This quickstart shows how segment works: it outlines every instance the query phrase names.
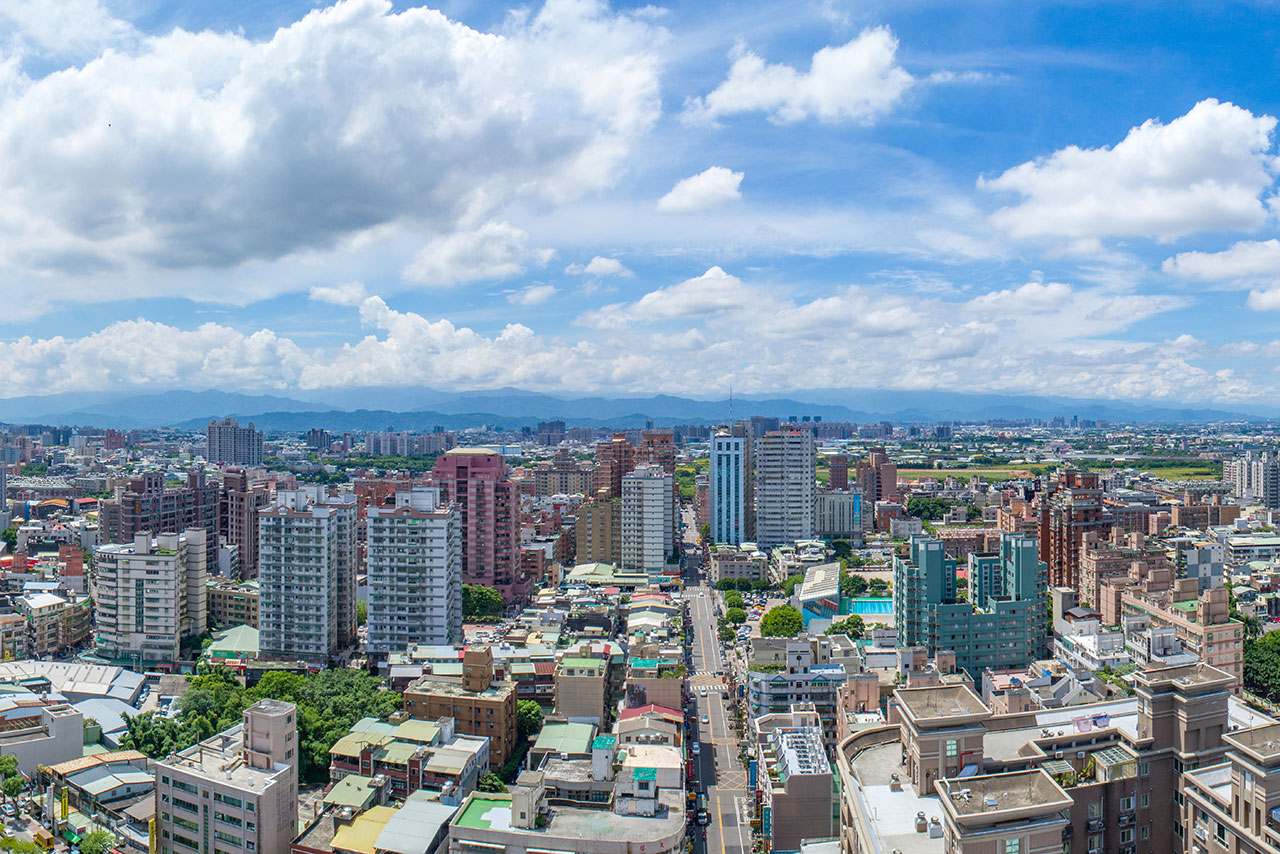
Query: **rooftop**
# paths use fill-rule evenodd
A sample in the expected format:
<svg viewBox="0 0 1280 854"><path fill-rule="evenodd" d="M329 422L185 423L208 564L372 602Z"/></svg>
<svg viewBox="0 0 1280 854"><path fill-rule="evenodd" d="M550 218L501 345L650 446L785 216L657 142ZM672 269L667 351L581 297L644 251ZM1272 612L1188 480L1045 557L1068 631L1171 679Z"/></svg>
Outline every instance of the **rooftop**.
<svg viewBox="0 0 1280 854"><path fill-rule="evenodd" d="M1255 760L1269 764L1280 760L1280 723L1254 729L1224 734L1223 738L1232 746L1244 752Z"/></svg>
<svg viewBox="0 0 1280 854"><path fill-rule="evenodd" d="M961 685L907 689L900 689L894 692L895 697L913 721L918 722L957 717L977 717L990 715L990 710L970 689Z"/></svg>
<svg viewBox="0 0 1280 854"><path fill-rule="evenodd" d="M1044 770L1034 770L978 776L957 780L943 780L936 782L935 786L946 809L962 824L981 824L1007 821L1011 818L1006 813L1024 813L1046 814L1071 808L1073 800Z"/></svg>

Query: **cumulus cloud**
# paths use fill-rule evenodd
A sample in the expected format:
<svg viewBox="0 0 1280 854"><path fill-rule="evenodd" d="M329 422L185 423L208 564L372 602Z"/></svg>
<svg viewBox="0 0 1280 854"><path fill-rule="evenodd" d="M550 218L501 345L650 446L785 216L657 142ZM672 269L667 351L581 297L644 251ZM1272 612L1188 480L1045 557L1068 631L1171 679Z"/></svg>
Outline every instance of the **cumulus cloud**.
<svg viewBox="0 0 1280 854"><path fill-rule="evenodd" d="M659 210L669 212L682 212L706 210L741 198L740 185L745 173L732 171L726 167L714 166L698 174L678 181L671 190L659 200L657 206Z"/></svg>
<svg viewBox="0 0 1280 854"><path fill-rule="evenodd" d="M1180 253L1164 261L1162 265L1163 272L1186 279L1213 281L1247 280L1280 276L1280 241L1274 238L1264 241L1239 241L1227 249L1219 252L1206 252L1196 251Z"/></svg>
<svg viewBox="0 0 1280 854"><path fill-rule="evenodd" d="M583 275L601 277L616 276L629 278L634 277L634 273L626 267L617 259L599 256L595 256L585 265L573 263L565 267L565 273L572 275Z"/></svg>
<svg viewBox="0 0 1280 854"><path fill-rule="evenodd" d="M1166 125L1153 118L1133 129L1116 146L1087 149L1072 146L1012 168L993 179L979 179L978 186L988 191L1019 194L1023 201L996 211L991 218L994 225L1018 238L1049 236L1081 241L1080 246L1108 237L1142 236L1166 241L1200 231L1257 229L1267 220L1266 208L1260 198L1275 181L1275 161L1271 151L1275 117L1257 116L1237 106L1208 98Z"/></svg>
<svg viewBox="0 0 1280 854"><path fill-rule="evenodd" d="M422 248L403 272L404 279L430 286L449 286L466 282L510 277L524 271L527 262L543 266L554 256L554 249L526 249L527 233L504 222L489 221L473 231L459 232L434 239Z"/></svg>
<svg viewBox="0 0 1280 854"><path fill-rule="evenodd" d="M534 285L517 292L508 295L507 300L514 304L526 306L535 306L544 304L557 293L557 288L548 284Z"/></svg>
<svg viewBox="0 0 1280 854"><path fill-rule="evenodd" d="M334 286L313 286L310 291L309 298L314 301L323 302L341 306L359 306L368 296L365 286L360 282L354 281Z"/></svg>
<svg viewBox="0 0 1280 854"><path fill-rule="evenodd" d="M1263 290L1251 290L1247 299L1247 304L1249 308L1259 311L1275 311L1280 310L1280 284Z"/></svg>
<svg viewBox="0 0 1280 854"><path fill-rule="evenodd" d="M83 275L130 268L222 268L330 247L391 223L436 235L471 230L516 198L562 202L611 185L634 143L659 116L659 32L641 18L610 12L601 2L550 0L535 14L514 17L502 35L477 32L425 7L394 13L388 0L341 0L258 42L235 33L173 31L107 51L88 64L0 88L0 267L32 274ZM134 291L164 292L164 276L135 277Z"/></svg>
<svg viewBox="0 0 1280 854"><path fill-rule="evenodd" d="M718 266L713 266L701 275L671 286L650 291L632 304L616 304L583 314L576 320L579 325L601 329L616 328L634 323L647 323L684 318L701 318L745 307L751 300L752 292L739 278L728 273Z"/></svg>
<svg viewBox="0 0 1280 854"><path fill-rule="evenodd" d="M758 55L740 46L733 53L734 60L726 80L703 98L692 98L686 104L685 116L694 121L714 121L720 117L747 112L765 112L776 123L792 123L813 117L828 123L847 121L870 123L889 111L913 83L913 77L898 65L896 60L897 40L886 26L867 29L844 45L824 47L813 55L809 71L803 72L784 64L770 64Z"/></svg>
<svg viewBox="0 0 1280 854"><path fill-rule="evenodd" d="M6 0L0 7L0 23L8 23L8 53L19 56L29 55L82 59L96 55L106 48L127 45L135 40L137 34L128 22L115 18L100 0Z"/></svg>

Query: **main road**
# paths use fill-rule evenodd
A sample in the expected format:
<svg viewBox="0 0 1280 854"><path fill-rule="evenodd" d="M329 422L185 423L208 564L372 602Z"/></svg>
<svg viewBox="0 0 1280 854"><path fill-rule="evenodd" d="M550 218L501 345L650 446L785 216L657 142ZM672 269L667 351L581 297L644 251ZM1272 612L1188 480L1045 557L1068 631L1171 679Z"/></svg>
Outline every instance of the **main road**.
<svg viewBox="0 0 1280 854"><path fill-rule="evenodd" d="M746 774L738 758L739 741L730 724L724 679L724 666L719 639L714 590L705 584L697 567L702 561L700 556L692 559L686 594L689 598L693 635L690 688L695 698L696 719L691 726L692 738L702 744L695 762L695 779L699 790L705 792L711 821L703 841L701 832L694 830L695 850L709 854L751 854L751 834L746 806ZM685 543L696 544L697 534L691 512L686 512ZM702 687L708 688L705 697L698 692Z"/></svg>

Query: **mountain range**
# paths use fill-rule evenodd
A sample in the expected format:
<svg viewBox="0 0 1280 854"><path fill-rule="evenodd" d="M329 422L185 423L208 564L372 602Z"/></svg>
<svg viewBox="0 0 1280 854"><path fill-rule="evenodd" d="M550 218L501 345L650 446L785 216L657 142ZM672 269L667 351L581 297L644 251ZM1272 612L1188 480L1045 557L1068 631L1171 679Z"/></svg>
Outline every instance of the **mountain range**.
<svg viewBox="0 0 1280 854"><path fill-rule="evenodd" d="M505 428L533 427L540 421L561 419L571 426L618 428L642 426L648 421L663 427L682 423L713 424L753 415L784 418L804 415L828 421L893 422L983 421L991 419L1051 418L1060 416L1131 423L1178 423L1280 420L1280 407L1224 408L1158 405L1154 403L937 391L826 389L797 391L788 397L745 396L733 399L698 399L665 395L642 397L563 396L514 389L450 392L421 387L380 387L299 392L292 396L250 395L218 390L120 393L69 393L0 399L0 420L7 423L105 427L120 429L159 427L201 430L209 420L230 415L268 431L303 431L313 426L334 430L427 430L437 426L451 431L487 425Z"/></svg>

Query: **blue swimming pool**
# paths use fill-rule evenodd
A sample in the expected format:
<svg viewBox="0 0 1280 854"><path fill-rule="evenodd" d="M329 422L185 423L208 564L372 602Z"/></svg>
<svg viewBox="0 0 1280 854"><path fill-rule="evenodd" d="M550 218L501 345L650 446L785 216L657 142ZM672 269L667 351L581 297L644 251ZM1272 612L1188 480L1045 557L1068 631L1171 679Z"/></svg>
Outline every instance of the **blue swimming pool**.
<svg viewBox="0 0 1280 854"><path fill-rule="evenodd" d="M873 615L885 615L893 613L892 599L885 597L852 598L850 613L862 616Z"/></svg>

